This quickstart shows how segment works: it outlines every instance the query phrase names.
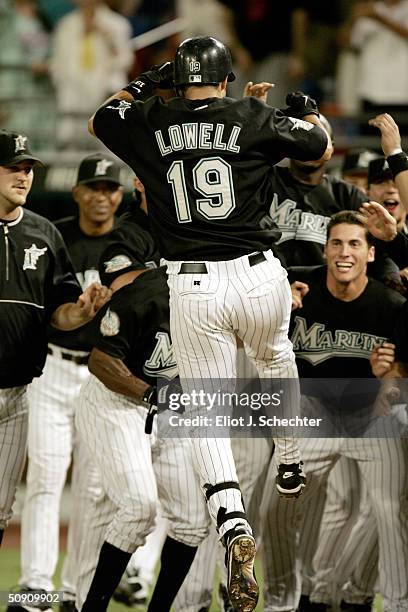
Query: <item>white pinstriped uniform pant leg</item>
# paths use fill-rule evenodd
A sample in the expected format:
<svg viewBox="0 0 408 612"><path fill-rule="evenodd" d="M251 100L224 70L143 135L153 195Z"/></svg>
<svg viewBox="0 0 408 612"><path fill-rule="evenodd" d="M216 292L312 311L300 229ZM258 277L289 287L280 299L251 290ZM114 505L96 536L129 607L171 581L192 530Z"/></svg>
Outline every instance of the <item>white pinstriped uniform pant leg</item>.
<svg viewBox="0 0 408 612"><path fill-rule="evenodd" d="M156 567L160 557L162 548L167 535L169 526L167 520L163 518L161 509L159 504L158 512L156 516L156 524L154 530L147 536L145 544L137 549L130 559L128 566L128 570L136 572L140 578L150 585L154 579Z"/></svg>
<svg viewBox="0 0 408 612"><path fill-rule="evenodd" d="M297 503L284 506L273 490L268 498L264 499L263 510L267 520L264 528L266 597L265 612L286 611L290 612L296 609L301 587L302 558L300 565L296 563L296 533L299 532L301 539L307 537L304 520L305 512L317 516L320 494L331 467L340 455L356 460L366 485L377 522L379 538L379 588L384 600L385 612L408 610L408 551L407 464L407 441L389 438L299 439L309 481L305 494ZM304 554L305 547L300 546L298 550L299 557Z"/></svg>
<svg viewBox="0 0 408 612"><path fill-rule="evenodd" d="M110 520L104 534L104 540L124 551L133 552L144 543L147 535L153 530L159 494L164 518L169 520L169 534L178 541L191 546L197 546L207 534L209 520L204 500L195 474L192 468L191 446L188 440L172 439L157 440L154 432L149 436L144 433L146 409L126 398L110 391L92 375L90 379L84 386L80 398L80 406L76 416L76 424L83 440L97 465L107 499L107 514ZM81 568L79 573L82 584L89 575L89 568L92 564L87 558L86 563L88 570ZM97 500L101 508L97 516L104 516L103 502ZM79 598L83 597L84 590L82 585Z"/></svg>
<svg viewBox="0 0 408 612"><path fill-rule="evenodd" d="M349 456L357 459L364 480L366 484L370 500L373 508L378 530L379 564L378 569L379 577L378 586L383 599L383 612L397 612L408 611L408 448L408 439L385 438L352 439L347 440L347 452Z"/></svg>
<svg viewBox="0 0 408 612"><path fill-rule="evenodd" d="M29 414L27 487L22 516L21 556L22 570L20 584L53 591L53 577L58 559L59 537L59 510L61 496L75 444L74 415L82 383L88 379L89 373L86 365L79 366L72 361L64 360L59 355L48 355L43 374L31 384L28 392L30 404ZM81 525L77 521L75 512L71 514L69 528L70 551L79 546ZM71 491L77 505L81 502L82 489L76 478L84 472L80 469L73 472ZM65 591L72 591L75 583L75 565L72 565L72 574L67 564L62 587Z"/></svg>
<svg viewBox="0 0 408 612"><path fill-rule="evenodd" d="M264 483L271 456L271 440L260 438L233 438L231 441L233 454L235 459L237 472L246 509L250 523L254 528L254 535L259 546L260 540L259 511L260 498L264 487ZM225 552L218 543L218 537L214 526L207 537L200 545L192 565L174 603L174 612L197 612L202 608L209 607L212 599L216 566L218 562L224 585L226 581L224 575L225 568L224 561ZM260 495L257 496L258 488Z"/></svg>
<svg viewBox="0 0 408 612"><path fill-rule="evenodd" d="M79 565L79 559L80 549L84 537L85 529L84 521L82 519L86 512L82 507L87 504L87 498L90 494L89 489L99 485L100 479L96 481L95 466L84 444L80 439L75 429L75 441L73 457L73 465L71 489L71 494L74 506L74 510L71 514L69 523L66 554L61 571L61 587L66 594L76 595L77 574Z"/></svg>
<svg viewBox="0 0 408 612"><path fill-rule="evenodd" d="M182 384L185 391L195 387L202 381L211 387L211 381L222 381L229 391L233 388L236 375L236 346L235 333L243 339L248 356L255 364L261 377L283 376L292 377L297 375L292 348L287 336L290 313L290 290L285 273L278 260L268 251L266 261L253 267L249 266L247 256L227 262L206 262L208 274L178 274L182 262L168 262L168 281L170 289L170 318L173 346ZM225 481L238 481L229 439L201 437L192 439L195 452L196 464L202 486L219 484ZM215 524L220 507L226 508L228 512L243 512L240 491L233 489L226 489L213 494L208 501L209 510ZM287 463L299 461L299 454L295 440L292 438L278 441L282 459ZM243 520L238 517L225 521L219 530L220 536Z"/></svg>
<svg viewBox="0 0 408 612"><path fill-rule="evenodd" d="M347 577L344 572L351 570L354 559L349 557L347 564L342 564L343 552L349 542L350 534L358 518L362 499L362 485L360 473L356 461L343 456L338 461L329 475L328 482L326 500L320 528L317 547L313 560L313 574L310 587L305 588L305 574L303 578L302 593L313 594L313 600L319 602L331 602L336 597L338 589L345 583Z"/></svg>
<svg viewBox="0 0 408 612"><path fill-rule="evenodd" d="M12 515L12 507L25 463L27 441L28 419L28 413L27 386L6 389L0 389L0 529L5 530Z"/></svg>
<svg viewBox="0 0 408 612"><path fill-rule="evenodd" d="M345 579L337 598L338 600L343 599L348 602L359 604L363 603L378 590L378 577L379 555L377 523L371 502L367 490L362 503L359 515L339 560L340 576Z"/></svg>
<svg viewBox="0 0 408 612"><path fill-rule="evenodd" d="M308 479L307 487L301 497L292 503L280 497L270 483L276 468L276 457L272 459L261 509L261 520L263 527L262 538L264 549L264 574L265 612L295 612L300 598L302 586L302 574L304 567L308 565L308 560L300 557L306 555L310 558L314 554L320 522L323 511L327 479L338 458L338 439L299 438L299 445Z"/></svg>
<svg viewBox="0 0 408 612"><path fill-rule="evenodd" d="M118 509L106 533L106 540L113 545L127 552L133 553L138 546L142 545L154 522L156 512L157 488L151 458L151 439L144 434L144 424L145 410L127 398L111 392L92 375L88 382L83 386L75 421L81 437L98 467L102 480L103 489Z"/></svg>
<svg viewBox="0 0 408 612"><path fill-rule="evenodd" d="M174 603L175 612L196 612L203 608L209 607L212 599L217 560L221 571L225 568L223 558L224 550L219 547L217 533L213 526L205 540L201 543L189 572L179 591ZM231 444L242 494L251 526L258 525L258 516L259 505L252 504L253 491L257 484L257 480L265 465L269 463L271 452L271 441L261 438L257 439L232 437ZM240 380L247 381L257 377L256 370L245 354L243 347L239 347L237 354L237 374L238 386ZM254 535L258 533L258 528L254 528Z"/></svg>

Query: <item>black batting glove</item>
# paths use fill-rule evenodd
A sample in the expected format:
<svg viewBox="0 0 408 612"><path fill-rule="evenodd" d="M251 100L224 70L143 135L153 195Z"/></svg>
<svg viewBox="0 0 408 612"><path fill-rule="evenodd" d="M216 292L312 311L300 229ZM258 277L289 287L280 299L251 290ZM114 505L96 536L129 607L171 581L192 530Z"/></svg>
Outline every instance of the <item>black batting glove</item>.
<svg viewBox="0 0 408 612"><path fill-rule="evenodd" d="M300 119L309 114L313 114L319 117L319 113L316 101L314 99L300 91L296 91L287 94L286 99L286 104L289 106L281 111L285 114L285 115Z"/></svg>
<svg viewBox="0 0 408 612"><path fill-rule="evenodd" d="M144 429L145 433L150 435L152 432L154 418L157 413L157 386L149 386L144 393L142 397L143 402L148 405L148 411L145 422L145 427Z"/></svg>
<svg viewBox="0 0 408 612"><path fill-rule="evenodd" d="M135 100L145 101L153 95L156 88L165 89L170 89L174 87L174 73L173 62L166 62L160 65L152 67L152 69L142 74L122 89L129 92Z"/></svg>
<svg viewBox="0 0 408 612"><path fill-rule="evenodd" d="M143 73L143 76L150 79L154 83L157 88L164 89L170 89L174 87L174 63L169 61L168 61L160 65L153 66L149 72Z"/></svg>
<svg viewBox="0 0 408 612"><path fill-rule="evenodd" d="M147 388L143 394L142 399L143 402L149 405L157 405L157 387L152 385Z"/></svg>

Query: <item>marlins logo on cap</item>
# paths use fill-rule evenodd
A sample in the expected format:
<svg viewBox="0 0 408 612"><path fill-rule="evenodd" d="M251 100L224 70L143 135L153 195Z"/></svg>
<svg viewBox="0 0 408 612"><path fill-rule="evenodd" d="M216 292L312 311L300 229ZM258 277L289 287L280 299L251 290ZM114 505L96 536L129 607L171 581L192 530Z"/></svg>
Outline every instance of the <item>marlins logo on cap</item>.
<svg viewBox="0 0 408 612"><path fill-rule="evenodd" d="M100 154L94 154L83 159L79 167L78 172L77 184L85 184L103 180L112 182L121 185L120 176L120 167L111 157Z"/></svg>
<svg viewBox="0 0 408 612"><path fill-rule="evenodd" d="M42 164L41 160L33 155L30 150L28 144L28 139L25 135L5 130L0 130L0 165L5 166L13 165L25 160L39 163Z"/></svg>

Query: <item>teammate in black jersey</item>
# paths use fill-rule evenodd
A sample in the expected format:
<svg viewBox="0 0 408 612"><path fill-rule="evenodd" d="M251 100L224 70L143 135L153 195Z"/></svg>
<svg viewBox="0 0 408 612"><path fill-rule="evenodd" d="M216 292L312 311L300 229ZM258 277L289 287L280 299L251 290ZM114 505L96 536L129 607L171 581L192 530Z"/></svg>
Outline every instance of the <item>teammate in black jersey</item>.
<svg viewBox="0 0 408 612"><path fill-rule="evenodd" d="M98 468L105 496L97 496L83 514L87 527L81 551L78 586L78 607L85 612L102 612L106 610L111 596L131 555L153 529L158 497L169 526L169 533L162 552L162 565L157 584L148 608L152 612L168 612L192 562L198 545L206 534L208 521L205 503L192 463L190 440L158 438L152 418L154 407L144 404L157 378L171 380L178 374L169 333L169 298L165 268L155 270L132 272L138 276L132 283L116 291L107 308L102 311L94 326L94 346L88 366L93 375L81 391L81 402L76 418L77 426ZM106 556L112 560L106 575Z"/></svg>
<svg viewBox="0 0 408 612"><path fill-rule="evenodd" d="M33 378L41 375L47 352L46 328L48 323L62 330L76 329L92 319L99 306L107 299L108 291L94 282L82 294L61 235L49 221L23 208L33 180L33 166L40 161L29 151L27 137L21 134L2 130L0 136L0 257L2 263L0 273L0 469L2 475L0 490L0 541L11 514L11 508L24 463L26 446L28 420L26 390Z"/></svg>
<svg viewBox="0 0 408 612"><path fill-rule="evenodd" d="M373 536L379 538L380 561L379 572L380 590L389 611L407 606L408 549L407 524L405 518L405 494L408 478L407 442L390 427L398 423L398 412L387 426L387 419L377 419L375 410L382 406L376 396L380 383L373 375L382 380L392 374L394 323L402 311L404 300L400 295L366 275L367 263L375 257L371 238L354 211L342 211L333 216L327 228L326 265L310 269L294 268L290 271L292 278L303 283L294 287L295 293L302 291L303 297L295 302L290 331L301 379L303 416L320 420L320 427L299 433L299 442L310 482L295 511L282 504L272 489L265 530L266 602L278 602L281 607L292 610L298 606L300 574L307 566L307 560L312 559L317 539L316 527L319 523L319 500L325 489L328 476L341 456L356 461L362 478L366 484L370 503L375 514ZM331 584L326 584L331 575L325 566L316 582L312 582L310 609L329 611L333 592ZM295 548L295 529L300 524L299 537L304 540L299 549ZM307 515L312 521L306 524L300 522L300 515ZM334 568L338 556L337 547L334 558L330 558ZM308 511L302 510L303 500L308 506ZM332 518L332 529L337 529Z"/></svg>

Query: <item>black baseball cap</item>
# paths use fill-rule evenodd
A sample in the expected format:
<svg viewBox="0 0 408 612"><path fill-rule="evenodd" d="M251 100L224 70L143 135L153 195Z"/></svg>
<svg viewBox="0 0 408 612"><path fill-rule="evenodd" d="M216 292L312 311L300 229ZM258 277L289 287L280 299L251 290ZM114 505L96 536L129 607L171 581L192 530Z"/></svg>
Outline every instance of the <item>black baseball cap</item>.
<svg viewBox="0 0 408 612"><path fill-rule="evenodd" d="M118 185L121 185L120 176L120 167L116 161L110 157L101 153L98 153L85 157L80 164L78 169L77 184L86 184L99 181L109 181Z"/></svg>
<svg viewBox="0 0 408 612"><path fill-rule="evenodd" d="M372 160L369 165L368 174L368 184L375 183L379 183L386 180L393 179L393 176L387 161L385 157L379 157L379 158Z"/></svg>
<svg viewBox="0 0 408 612"><path fill-rule="evenodd" d="M365 149L352 149L345 155L342 166L342 174L367 174L369 165L372 160L379 158L378 154L372 151Z"/></svg>
<svg viewBox="0 0 408 612"><path fill-rule="evenodd" d="M28 138L24 135L17 132L9 131L1 128L0 133L0 166L8 166L27 160L42 164L42 161L31 153L28 144Z"/></svg>

